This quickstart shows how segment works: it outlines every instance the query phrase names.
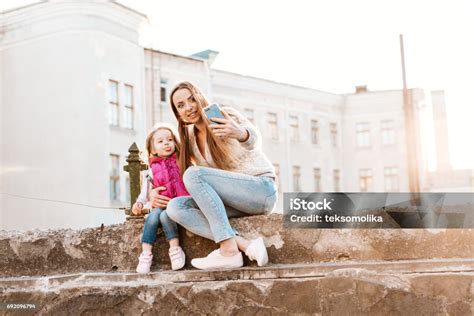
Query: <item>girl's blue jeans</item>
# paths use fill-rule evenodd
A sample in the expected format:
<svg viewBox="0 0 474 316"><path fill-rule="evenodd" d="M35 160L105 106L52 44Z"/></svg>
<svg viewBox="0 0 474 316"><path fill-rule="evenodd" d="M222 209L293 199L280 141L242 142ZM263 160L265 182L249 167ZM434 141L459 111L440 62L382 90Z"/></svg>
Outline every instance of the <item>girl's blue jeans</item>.
<svg viewBox="0 0 474 316"><path fill-rule="evenodd" d="M144 224L144 228L142 238L142 243L146 243L152 245L154 244L157 238L157 231L160 224L162 225L165 236L168 241L174 238L178 238L179 236L177 224L169 218L167 212L159 208L153 208L147 217Z"/></svg>
<svg viewBox="0 0 474 316"><path fill-rule="evenodd" d="M254 215L267 214L272 211L277 201L277 187L273 178L267 177L252 176L218 169L203 167L191 166L184 172L183 179L186 187L191 196L173 198L168 204L167 209L168 216L173 220L188 230L203 237L213 240L217 243L235 236L236 233L231 226L228 218Z"/></svg>

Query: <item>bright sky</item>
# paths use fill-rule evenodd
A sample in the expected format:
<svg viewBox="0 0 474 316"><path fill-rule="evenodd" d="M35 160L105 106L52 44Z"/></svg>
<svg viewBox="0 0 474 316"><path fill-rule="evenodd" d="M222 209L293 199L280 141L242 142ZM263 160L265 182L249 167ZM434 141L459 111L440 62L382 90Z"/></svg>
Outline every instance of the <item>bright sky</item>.
<svg viewBox="0 0 474 316"><path fill-rule="evenodd" d="M409 88L441 89L446 91L449 136L452 165L456 168L474 167L474 125L472 121L474 117L474 0L357 0L311 0L257 0L222 1L200 0L163 1L149 0L120 0L119 2L145 14L149 17L152 29L144 39L144 45L177 54L188 55L208 48L221 52L212 67L239 73L313 88L324 91L340 93L353 92L355 85L367 84L370 90L402 89L400 61L399 34L404 34L407 81ZM0 10L34 2L26 0L1 0Z"/></svg>

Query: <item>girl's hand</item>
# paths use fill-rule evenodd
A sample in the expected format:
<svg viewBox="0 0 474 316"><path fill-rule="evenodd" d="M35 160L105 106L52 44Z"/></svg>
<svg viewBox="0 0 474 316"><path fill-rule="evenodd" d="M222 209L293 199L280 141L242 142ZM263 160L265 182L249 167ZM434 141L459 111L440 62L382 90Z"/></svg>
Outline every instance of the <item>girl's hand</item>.
<svg viewBox="0 0 474 316"><path fill-rule="evenodd" d="M228 138L226 137L234 138L241 142L243 142L247 140L249 136L247 129L239 126L225 111L221 111L225 118L224 119L218 118L211 118L210 120L219 124L209 125L214 135L221 138Z"/></svg>
<svg viewBox="0 0 474 316"><path fill-rule="evenodd" d="M151 190L150 195L150 199L153 208L159 208L164 209L166 208L168 203L171 199L168 197L160 194L159 192L167 189L163 186Z"/></svg>
<svg viewBox="0 0 474 316"><path fill-rule="evenodd" d="M142 208L143 210L143 204L139 202L138 202L134 203L134 204L132 208L132 213L135 215L140 215L141 213Z"/></svg>

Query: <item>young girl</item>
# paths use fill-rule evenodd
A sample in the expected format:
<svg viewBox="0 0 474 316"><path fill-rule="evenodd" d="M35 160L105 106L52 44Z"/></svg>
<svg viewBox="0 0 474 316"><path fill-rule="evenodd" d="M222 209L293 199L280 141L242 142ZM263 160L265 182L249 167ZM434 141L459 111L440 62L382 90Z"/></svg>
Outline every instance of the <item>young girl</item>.
<svg viewBox="0 0 474 316"><path fill-rule="evenodd" d="M161 125L152 130L148 135L146 141L146 147L149 158L149 169L142 185L142 189L140 194L132 208L132 213L138 215L144 207L152 208L149 198L150 191L156 188L160 189L160 194L166 196L170 199L179 196L190 196L185 187L176 161L179 154L179 144L176 137L171 128L165 125ZM172 269L175 270L181 269L185 263L185 255L179 244L177 224L168 217L166 211L160 208L153 208L150 213L145 220L142 238L142 251L136 271L139 273L149 273L152 260L152 246L156 240L157 230L160 223L161 223L166 238L170 244L169 253Z"/></svg>

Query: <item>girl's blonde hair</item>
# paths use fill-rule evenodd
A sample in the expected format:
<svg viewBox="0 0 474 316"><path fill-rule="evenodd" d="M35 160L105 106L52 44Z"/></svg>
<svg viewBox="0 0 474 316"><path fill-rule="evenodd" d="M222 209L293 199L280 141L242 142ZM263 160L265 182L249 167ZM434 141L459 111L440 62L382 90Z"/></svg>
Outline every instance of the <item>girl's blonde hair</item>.
<svg viewBox="0 0 474 316"><path fill-rule="evenodd" d="M157 123L153 128L148 134L145 143L145 147L147 152L147 156L149 157L153 156L152 151L153 141L153 137L156 132L160 130L167 130L171 133L173 140L176 144L175 149L176 155L178 159L180 156L180 143L178 138L174 129L171 125L164 123Z"/></svg>
<svg viewBox="0 0 474 316"><path fill-rule="evenodd" d="M181 89L187 89L191 94L198 106L198 114L206 125L207 129L207 134L206 139L210 153L214 162L219 169L230 170L235 166L229 144L214 135L209 125L207 118L204 114L203 108L210 104L209 102L199 88L191 82L186 81L180 83L171 91L169 100L174 114L178 122L178 129L180 138L182 141L180 148L181 155L179 155L179 165L182 175L188 167L192 166L192 162L195 160L192 151L187 127L190 123L185 122L181 119L173 100L174 93Z"/></svg>

